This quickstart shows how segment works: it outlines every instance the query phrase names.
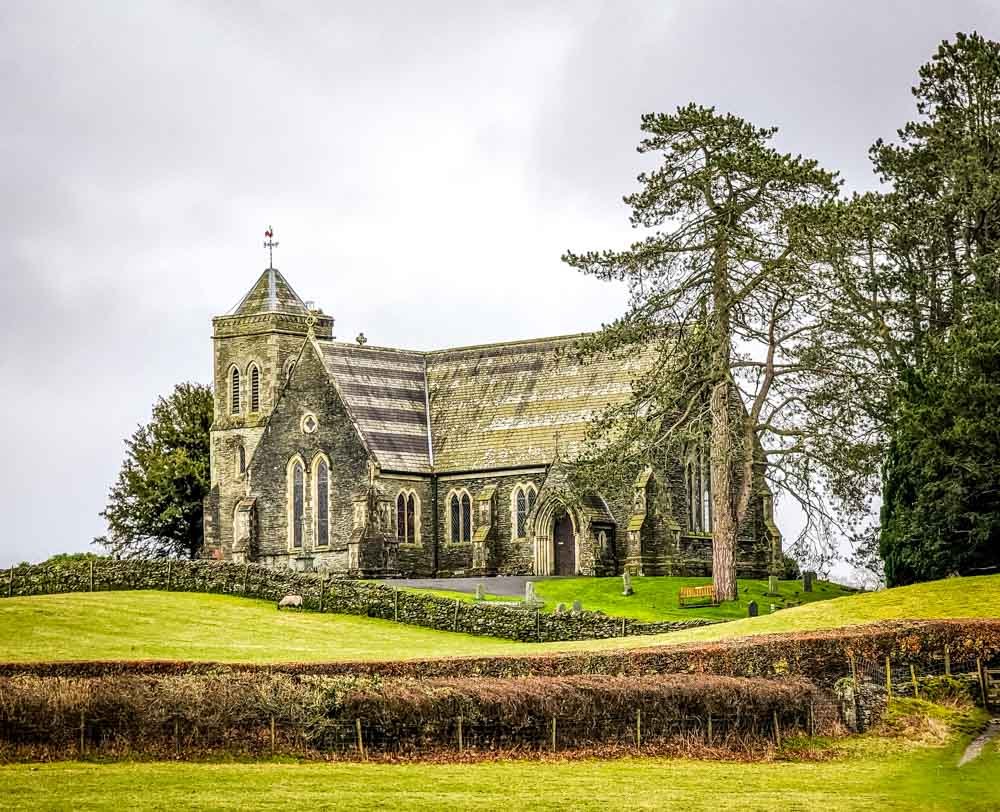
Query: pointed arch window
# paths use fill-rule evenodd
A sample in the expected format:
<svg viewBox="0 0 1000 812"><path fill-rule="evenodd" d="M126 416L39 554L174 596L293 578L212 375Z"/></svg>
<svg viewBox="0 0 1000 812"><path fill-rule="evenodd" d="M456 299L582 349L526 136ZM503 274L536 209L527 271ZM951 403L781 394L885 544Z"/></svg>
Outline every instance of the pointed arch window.
<svg viewBox="0 0 1000 812"><path fill-rule="evenodd" d="M315 546L327 547L330 541L329 512L329 496L330 492L329 473L329 465L325 457L320 457L315 465L315 501L316 523Z"/></svg>
<svg viewBox="0 0 1000 812"><path fill-rule="evenodd" d="M417 543L419 539L419 524L420 520L419 501L414 491L410 490L401 490L397 496L396 505L396 528L397 540L402 543Z"/></svg>
<svg viewBox="0 0 1000 812"><path fill-rule="evenodd" d="M527 519L534 505L537 494L537 489L532 483L517 485L512 492L512 522L515 538L524 538L527 534Z"/></svg>
<svg viewBox="0 0 1000 812"><path fill-rule="evenodd" d="M472 531L472 517L471 498L468 491L464 490L458 491L450 491L447 501L448 507L447 518L448 522L447 537L452 543L465 542L471 541Z"/></svg>
<svg viewBox="0 0 1000 812"><path fill-rule="evenodd" d="M238 475L242 476L246 471L246 453L245 446L241 443L240 443L237 450L237 459Z"/></svg>
<svg viewBox="0 0 1000 812"><path fill-rule="evenodd" d="M688 460L685 471L685 480L688 503L687 508L690 530L696 533L711 533L713 526L713 517L710 462L708 455L699 449Z"/></svg>
<svg viewBox="0 0 1000 812"><path fill-rule="evenodd" d="M250 412L259 412L260 408L260 372L258 367L255 363L250 365L249 373L250 407Z"/></svg>
<svg viewBox="0 0 1000 812"><path fill-rule="evenodd" d="M303 548L304 522L305 468L300 458L295 458L289 463L288 474L288 533L289 547L293 550L299 550Z"/></svg>
<svg viewBox="0 0 1000 812"><path fill-rule="evenodd" d="M241 388L240 373L238 369L234 367L231 371L230 380L230 410L231 414L239 414L241 410Z"/></svg>

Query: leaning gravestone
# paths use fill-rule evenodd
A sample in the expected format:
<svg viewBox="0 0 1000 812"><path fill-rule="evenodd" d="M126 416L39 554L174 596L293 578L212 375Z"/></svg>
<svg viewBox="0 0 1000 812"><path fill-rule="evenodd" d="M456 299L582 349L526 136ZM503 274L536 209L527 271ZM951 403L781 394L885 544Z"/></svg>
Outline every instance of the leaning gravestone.
<svg viewBox="0 0 1000 812"><path fill-rule="evenodd" d="M777 576L771 575L768 580L768 595L778 595L778 580Z"/></svg>
<svg viewBox="0 0 1000 812"><path fill-rule="evenodd" d="M748 605L748 617L757 617L759 613L758 604L754 601L750 601Z"/></svg>
<svg viewBox="0 0 1000 812"><path fill-rule="evenodd" d="M815 573L811 571L806 571L802 573L803 583L803 592L813 592L813 582L815 577Z"/></svg>
<svg viewBox="0 0 1000 812"><path fill-rule="evenodd" d="M630 573L626 571L622 574L623 584L623 596L630 596L634 594Z"/></svg>
<svg viewBox="0 0 1000 812"><path fill-rule="evenodd" d="M583 611L581 601L577 599L573 601L572 608L572 615L580 615Z"/></svg>
<svg viewBox="0 0 1000 812"><path fill-rule="evenodd" d="M483 601L485 596L484 595L484 584L480 583L476 585L475 594L475 601Z"/></svg>

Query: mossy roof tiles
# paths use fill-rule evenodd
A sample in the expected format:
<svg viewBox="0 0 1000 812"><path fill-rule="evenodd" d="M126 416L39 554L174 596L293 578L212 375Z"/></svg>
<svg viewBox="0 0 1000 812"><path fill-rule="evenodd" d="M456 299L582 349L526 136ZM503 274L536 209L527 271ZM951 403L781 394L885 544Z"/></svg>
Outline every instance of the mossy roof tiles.
<svg viewBox="0 0 1000 812"><path fill-rule="evenodd" d="M299 315L309 315L309 310L285 278L277 269L270 268L264 271L249 291L229 315L253 315L267 313L285 313Z"/></svg>

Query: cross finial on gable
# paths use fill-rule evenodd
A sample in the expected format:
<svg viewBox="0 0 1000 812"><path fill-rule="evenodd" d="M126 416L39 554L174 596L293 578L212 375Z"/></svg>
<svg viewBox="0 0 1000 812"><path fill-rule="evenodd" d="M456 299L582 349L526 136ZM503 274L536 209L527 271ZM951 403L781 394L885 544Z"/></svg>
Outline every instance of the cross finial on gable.
<svg viewBox="0 0 1000 812"><path fill-rule="evenodd" d="M280 244L272 238L274 237L273 227L269 225L265 232L266 241L264 243L264 247L268 249L269 253L269 268L273 268L273 248L278 246Z"/></svg>

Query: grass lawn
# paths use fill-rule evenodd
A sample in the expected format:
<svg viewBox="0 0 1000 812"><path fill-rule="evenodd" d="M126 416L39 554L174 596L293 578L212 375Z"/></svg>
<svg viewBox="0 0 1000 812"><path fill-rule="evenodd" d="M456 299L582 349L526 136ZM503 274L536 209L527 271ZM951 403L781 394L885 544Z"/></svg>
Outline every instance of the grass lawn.
<svg viewBox="0 0 1000 812"><path fill-rule="evenodd" d="M620 577L595 578L591 577L561 577L534 579L536 593L544 602L543 610L552 611L560 601L570 608L574 600L580 600L585 610L601 610L610 615L627 617L647 621L702 619L732 619L746 617L748 603L755 599L761 612L768 612L771 603L782 609L792 602L806 603L854 594L851 590L829 582L814 582L814 592L803 593L801 581L779 581L778 596L767 596L768 580L739 580L739 600L718 606L693 606L681 609L678 604L678 591L683 587L710 584L710 579L678 577L636 577L632 579L635 594L626 598L622 594L622 581ZM470 602L474 600L473 594L439 589L410 588L417 592ZM486 601L511 601L517 598L494 596L486 593Z"/></svg>
<svg viewBox="0 0 1000 812"><path fill-rule="evenodd" d="M552 762L521 761L454 765L414 764L397 765L297 763L55 763L0 766L0 795L5 809L242 808L269 809L571 809L586 810L629 809L738 810L745 812L784 810L994 810L1000 807L1000 751L994 741L979 759L959 770L956 765L965 741L936 746L865 737L840 744L842 752L830 761L745 763L646 758Z"/></svg>
<svg viewBox="0 0 1000 812"><path fill-rule="evenodd" d="M155 591L79 593L21 598L0 599L0 661L29 661L67 659L181 659L247 662L407 659L444 656L542 653L547 651L612 649L711 640L768 633L830 628L890 619L986 617L1000 619L1000 575L946 580L874 593L850 595L707 627L661 635L563 643L535 644L443 632L363 617L277 611L272 603L228 596Z"/></svg>

